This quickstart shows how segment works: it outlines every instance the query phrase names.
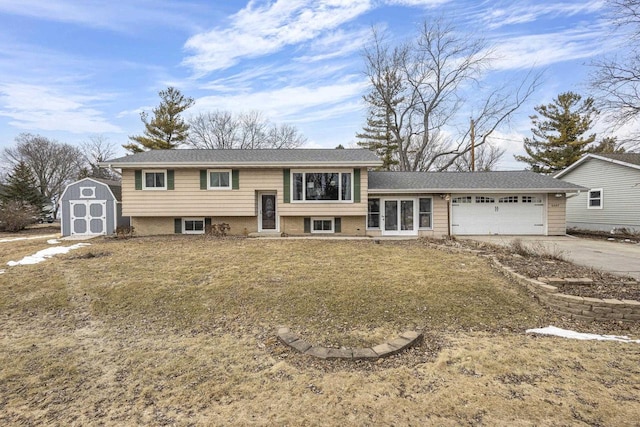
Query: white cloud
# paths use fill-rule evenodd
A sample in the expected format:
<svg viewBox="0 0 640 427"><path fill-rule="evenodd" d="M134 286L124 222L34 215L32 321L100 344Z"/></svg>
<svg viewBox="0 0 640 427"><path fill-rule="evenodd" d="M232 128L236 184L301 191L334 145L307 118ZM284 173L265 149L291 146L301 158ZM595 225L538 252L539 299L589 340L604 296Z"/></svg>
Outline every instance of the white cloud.
<svg viewBox="0 0 640 427"><path fill-rule="evenodd" d="M607 44L601 42L602 33L592 28L574 29L565 31L541 34L532 34L494 40L495 57L498 58L492 63L494 69L501 70L528 69L534 67L541 67L560 62L594 57L608 50Z"/></svg>
<svg viewBox="0 0 640 427"><path fill-rule="evenodd" d="M58 89L32 84L9 83L0 85L0 116L9 117L11 126L29 130L58 131L65 131L73 133L86 133L121 132L120 128L108 122L102 116L101 112L90 106L91 104L105 100L109 97L105 95L85 95L74 93L72 89L66 88Z"/></svg>
<svg viewBox="0 0 640 427"><path fill-rule="evenodd" d="M352 101L360 97L365 88L365 83L360 81L344 81L317 87L301 86L289 86L276 89L230 95L226 94L201 97L197 100L191 112L218 110L243 111L258 109L263 112L270 118L277 122L287 121L292 122L311 121L336 115L340 115L358 109Z"/></svg>
<svg viewBox="0 0 640 427"><path fill-rule="evenodd" d="M440 5L445 4L450 2L450 0L385 0L385 4L391 5L410 6L417 7L421 6L428 7L435 7Z"/></svg>
<svg viewBox="0 0 640 427"><path fill-rule="evenodd" d="M568 18L579 14L594 13L604 8L605 2L601 0L593 0L585 2L583 1L571 2L509 2L507 7L494 7L483 13L481 19L485 24L484 26L489 29L496 29L504 26L518 24L533 22L544 16L560 16L564 18Z"/></svg>
<svg viewBox="0 0 640 427"><path fill-rule="evenodd" d="M185 44L185 49L194 53L183 61L198 74L206 74L212 71L226 69L236 64L243 58L255 58L276 52L287 46L295 45L315 39L326 31L334 29L371 9L372 5L369 0L278 0L266 4L252 0L245 8L230 17L230 25L225 28L218 28L192 36Z"/></svg>
<svg viewBox="0 0 640 427"><path fill-rule="evenodd" d="M75 24L93 28L101 28L121 32L133 32L146 25L191 29L195 30L194 19L199 9L202 14L202 8L185 1L177 3L157 1L151 2L147 0L110 1L90 0L77 1L73 0L58 0L54 1L32 0L0 0L0 13L10 14L50 21ZM190 17L187 12L192 12Z"/></svg>

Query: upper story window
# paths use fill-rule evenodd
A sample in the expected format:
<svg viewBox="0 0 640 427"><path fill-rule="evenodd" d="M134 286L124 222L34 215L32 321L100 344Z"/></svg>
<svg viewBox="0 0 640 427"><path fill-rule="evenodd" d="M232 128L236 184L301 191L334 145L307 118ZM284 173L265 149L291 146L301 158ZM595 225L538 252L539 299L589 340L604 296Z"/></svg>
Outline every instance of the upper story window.
<svg viewBox="0 0 640 427"><path fill-rule="evenodd" d="M352 201L352 174L349 172L293 172L292 177L293 201Z"/></svg>
<svg viewBox="0 0 640 427"><path fill-rule="evenodd" d="M226 190L231 189L231 170L208 170L208 189L222 189Z"/></svg>
<svg viewBox="0 0 640 427"><path fill-rule="evenodd" d="M166 171L143 171L143 189L150 190L167 190Z"/></svg>
<svg viewBox="0 0 640 427"><path fill-rule="evenodd" d="M603 209L603 189L593 189L589 190L588 195L588 202L587 209Z"/></svg>

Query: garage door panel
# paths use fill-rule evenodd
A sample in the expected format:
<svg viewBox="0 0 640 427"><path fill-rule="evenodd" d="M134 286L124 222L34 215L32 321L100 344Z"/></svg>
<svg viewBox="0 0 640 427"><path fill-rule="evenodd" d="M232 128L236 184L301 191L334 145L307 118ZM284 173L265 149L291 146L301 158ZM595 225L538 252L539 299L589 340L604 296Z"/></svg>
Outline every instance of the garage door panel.
<svg viewBox="0 0 640 427"><path fill-rule="evenodd" d="M545 234L544 219L544 205L542 197L538 195L489 195L456 196L452 200L452 234L465 235L484 234L541 235Z"/></svg>

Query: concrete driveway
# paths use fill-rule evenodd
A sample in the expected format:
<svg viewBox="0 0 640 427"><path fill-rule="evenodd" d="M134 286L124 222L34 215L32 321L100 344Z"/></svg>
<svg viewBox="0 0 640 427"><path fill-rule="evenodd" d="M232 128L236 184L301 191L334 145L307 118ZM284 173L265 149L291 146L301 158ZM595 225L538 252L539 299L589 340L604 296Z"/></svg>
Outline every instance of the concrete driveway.
<svg viewBox="0 0 640 427"><path fill-rule="evenodd" d="M563 257L575 263L620 275L629 276L640 280L640 244L616 242L612 241L587 239L569 236L464 236L470 239L497 244L508 245L513 239L520 239L523 243L542 244L551 252L561 252Z"/></svg>

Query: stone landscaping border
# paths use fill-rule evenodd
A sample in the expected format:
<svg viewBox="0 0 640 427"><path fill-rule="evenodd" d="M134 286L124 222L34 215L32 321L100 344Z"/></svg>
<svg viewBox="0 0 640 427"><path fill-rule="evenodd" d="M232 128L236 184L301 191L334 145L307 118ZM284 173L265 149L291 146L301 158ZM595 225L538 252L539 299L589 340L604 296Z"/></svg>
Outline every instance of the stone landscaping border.
<svg viewBox="0 0 640 427"><path fill-rule="evenodd" d="M500 263L495 257L491 257L492 262L535 294L540 302L557 312L573 319L589 322L596 321L609 321L636 322L640 321L640 301L631 300L603 299L570 295L559 293L557 287L538 280L529 278L516 272L511 268ZM584 279L556 279L556 283L587 284L591 283ZM543 278L550 282L554 280Z"/></svg>
<svg viewBox="0 0 640 427"><path fill-rule="evenodd" d="M280 327L277 332L278 338L286 345L296 350L301 353L321 359L370 360L374 360L390 356L398 353L416 344L422 339L423 333L420 331L408 331L404 332L394 339L370 348L330 348L319 346L314 346L302 339L296 334L290 331L289 327Z"/></svg>

